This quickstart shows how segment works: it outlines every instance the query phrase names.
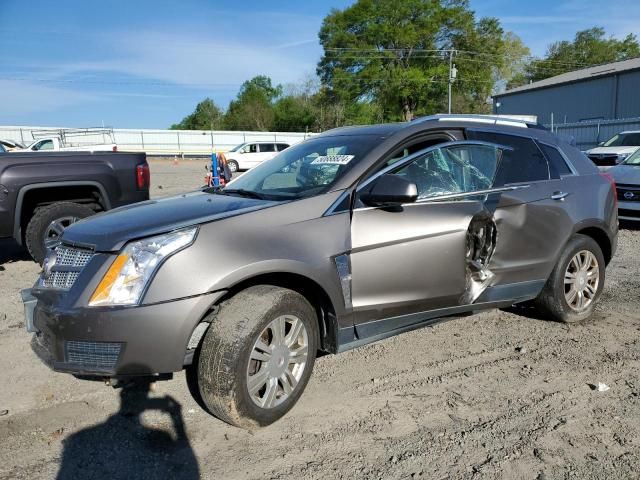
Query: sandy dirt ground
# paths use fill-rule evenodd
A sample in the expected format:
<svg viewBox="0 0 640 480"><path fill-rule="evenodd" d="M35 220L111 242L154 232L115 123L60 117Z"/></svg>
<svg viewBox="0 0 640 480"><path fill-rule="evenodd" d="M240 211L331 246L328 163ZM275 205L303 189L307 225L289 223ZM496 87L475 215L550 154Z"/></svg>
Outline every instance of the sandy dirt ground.
<svg viewBox="0 0 640 480"><path fill-rule="evenodd" d="M547 322L522 311L489 311L409 333L336 356L320 357L304 396L284 419L265 429L249 432L228 426L202 411L188 394L183 373L155 385L155 389L131 393L50 371L30 352L18 291L33 284L39 269L12 242L0 241L0 479L81 478L335 479L362 478L506 478L513 479L574 478L629 479L640 475L640 230L624 229L620 233L618 253L607 270L606 287L594 318L574 326ZM176 165L166 161L152 163L153 196L178 193L201 185L205 161L186 161ZM593 389L600 381L611 388L606 392Z"/></svg>

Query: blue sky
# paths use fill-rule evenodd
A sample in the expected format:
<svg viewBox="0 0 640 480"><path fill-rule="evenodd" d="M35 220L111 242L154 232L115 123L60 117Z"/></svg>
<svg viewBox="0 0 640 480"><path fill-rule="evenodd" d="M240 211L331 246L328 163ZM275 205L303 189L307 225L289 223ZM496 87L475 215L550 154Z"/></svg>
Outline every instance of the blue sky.
<svg viewBox="0 0 640 480"><path fill-rule="evenodd" d="M344 0L317 1L313 0L229 1L179 0L108 0L100 2L81 0L0 0L0 125L83 126L108 125L123 128L165 128L192 111L198 101L209 95L224 109L243 81L259 74L270 75L275 82L284 84L298 82L313 75L321 52L316 36L323 18L332 8L343 8L353 2ZM610 0L606 2L591 0L471 0L471 8L480 16L497 16L505 29L517 33L537 56L544 54L547 45L556 40L572 38L577 30L599 25L618 38L630 33L640 34L640 3L636 0Z"/></svg>

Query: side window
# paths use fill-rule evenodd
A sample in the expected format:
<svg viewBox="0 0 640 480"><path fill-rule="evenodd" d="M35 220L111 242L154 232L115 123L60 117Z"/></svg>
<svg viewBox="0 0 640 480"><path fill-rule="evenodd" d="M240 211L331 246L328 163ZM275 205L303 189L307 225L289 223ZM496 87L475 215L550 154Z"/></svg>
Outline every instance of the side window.
<svg viewBox="0 0 640 480"><path fill-rule="evenodd" d="M518 136L490 132L468 131L467 134L468 138L475 140L480 140L500 145L505 145L510 147L514 150L505 150L500 169L497 173L496 180L496 185L502 185L516 183L539 181L549 179L549 166L545 157L532 139Z"/></svg>
<svg viewBox="0 0 640 480"><path fill-rule="evenodd" d="M503 152L499 148L491 146L470 144L468 145L456 145L432 150L419 157L410 163L399 168L393 174L402 176L415 183L418 189L418 200L450 194L472 192L492 188L497 167Z"/></svg>
<svg viewBox="0 0 640 480"><path fill-rule="evenodd" d="M278 143L277 145L276 143L277 151L282 151L290 146L287 144L282 143Z"/></svg>
<svg viewBox="0 0 640 480"><path fill-rule="evenodd" d="M550 165L554 167L556 171L560 176L564 175L568 175L572 174L572 173L563 156L558 150L558 149L552 146L543 143L539 143L540 147L549 161Z"/></svg>
<svg viewBox="0 0 640 480"><path fill-rule="evenodd" d="M36 144L33 148L33 150L39 151L46 150L51 150L54 148L53 141L51 140L44 140Z"/></svg>
<svg viewBox="0 0 640 480"><path fill-rule="evenodd" d="M257 144L248 144L243 148L243 152L246 153L258 153Z"/></svg>
<svg viewBox="0 0 640 480"><path fill-rule="evenodd" d="M270 143L261 143L260 146L260 152L262 153L275 152L275 145Z"/></svg>

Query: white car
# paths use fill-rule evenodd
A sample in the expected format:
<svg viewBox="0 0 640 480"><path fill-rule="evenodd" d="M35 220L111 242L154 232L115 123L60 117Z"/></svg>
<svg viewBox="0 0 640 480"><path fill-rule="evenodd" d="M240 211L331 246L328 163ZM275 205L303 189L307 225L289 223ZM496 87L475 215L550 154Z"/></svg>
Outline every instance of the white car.
<svg viewBox="0 0 640 480"><path fill-rule="evenodd" d="M599 167L603 170L607 169L621 163L627 158L640 148L640 131L624 131L617 134L606 142L602 142L599 146L585 152L590 159Z"/></svg>
<svg viewBox="0 0 640 480"><path fill-rule="evenodd" d="M242 170L248 170L273 157L279 152L289 147L289 144L284 143L264 142L248 142L235 147L225 154L229 168L232 173Z"/></svg>

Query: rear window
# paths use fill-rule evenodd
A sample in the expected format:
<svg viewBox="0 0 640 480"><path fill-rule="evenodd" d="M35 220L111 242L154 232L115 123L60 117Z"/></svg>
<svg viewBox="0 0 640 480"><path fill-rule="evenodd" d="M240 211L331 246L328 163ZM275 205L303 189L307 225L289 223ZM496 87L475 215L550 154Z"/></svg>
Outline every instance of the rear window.
<svg viewBox="0 0 640 480"><path fill-rule="evenodd" d="M514 150L505 150L500 166L496 175L495 185L531 182L545 180L549 180L549 167L546 159L533 140L529 138L492 132L468 131L467 134L468 138L510 147Z"/></svg>
<svg viewBox="0 0 640 480"><path fill-rule="evenodd" d="M289 147L289 145L287 144L281 143L277 143L276 146L278 151L281 151Z"/></svg>
<svg viewBox="0 0 640 480"><path fill-rule="evenodd" d="M550 164L556 171L560 176L564 175L568 175L572 174L572 173L564 158L558 149L549 145L541 143L539 145L542 150L549 161Z"/></svg>

